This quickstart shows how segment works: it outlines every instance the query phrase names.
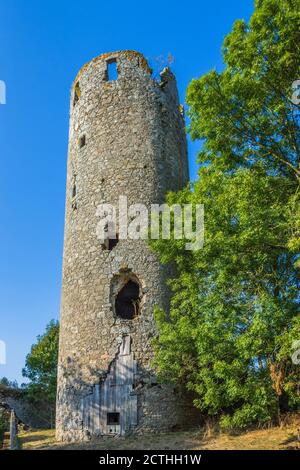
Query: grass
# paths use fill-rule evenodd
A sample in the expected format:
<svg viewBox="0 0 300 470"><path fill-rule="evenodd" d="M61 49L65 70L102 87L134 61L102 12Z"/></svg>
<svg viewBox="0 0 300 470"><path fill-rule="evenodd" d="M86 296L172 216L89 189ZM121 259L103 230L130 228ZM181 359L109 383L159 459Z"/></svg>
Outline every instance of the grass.
<svg viewBox="0 0 300 470"><path fill-rule="evenodd" d="M23 432L19 436L22 447L25 450L65 449L100 450L124 450L129 449L152 450L232 450L287 450L296 449L300 450L300 444L297 438L298 432L300 425L300 416L297 416L293 423L283 427L273 427L268 429L254 430L236 435L222 434L218 433L207 438L200 429L188 432L177 432L161 434L150 434L139 436L125 438L119 437L106 437L94 439L88 442L70 443L62 443L55 440L55 430L43 430Z"/></svg>

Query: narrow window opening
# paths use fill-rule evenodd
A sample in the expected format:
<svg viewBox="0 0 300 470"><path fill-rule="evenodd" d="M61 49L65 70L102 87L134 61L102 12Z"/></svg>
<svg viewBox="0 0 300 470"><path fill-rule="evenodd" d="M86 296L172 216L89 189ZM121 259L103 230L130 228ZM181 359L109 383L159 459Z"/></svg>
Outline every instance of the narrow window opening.
<svg viewBox="0 0 300 470"><path fill-rule="evenodd" d="M118 80L118 75L117 64L116 59L113 59L107 62L107 77L108 81Z"/></svg>
<svg viewBox="0 0 300 470"><path fill-rule="evenodd" d="M79 140L79 147L80 149L84 147L86 143L86 136L84 135L82 135Z"/></svg>
<svg viewBox="0 0 300 470"><path fill-rule="evenodd" d="M105 250L111 251L117 245L119 241L119 237L117 232L115 235L115 238L110 238L108 234L108 224L105 225L104 231L106 235L106 238L104 239L104 243L102 243L102 248Z"/></svg>
<svg viewBox="0 0 300 470"><path fill-rule="evenodd" d="M116 315L123 319L130 320L138 316L140 312L140 287L138 283L132 280L129 280L122 289L121 289L116 297L115 304Z"/></svg>
<svg viewBox="0 0 300 470"><path fill-rule="evenodd" d="M114 413L107 413L107 425L119 425L120 423L120 413L112 412Z"/></svg>
<svg viewBox="0 0 300 470"><path fill-rule="evenodd" d="M77 191L76 179L76 175L74 175L73 180L73 184L71 194L72 204L72 208L73 210L77 209L77 203L76 199Z"/></svg>
<svg viewBox="0 0 300 470"><path fill-rule="evenodd" d="M79 82L77 82L74 88L74 96L73 105L75 106L76 104L79 100L81 94L80 85L79 87Z"/></svg>
<svg viewBox="0 0 300 470"><path fill-rule="evenodd" d="M119 240L118 235L119 234L116 234L116 238L115 239L113 238L108 239L108 250L110 251L117 245Z"/></svg>
<svg viewBox="0 0 300 470"><path fill-rule="evenodd" d="M76 197L77 191L76 179L76 175L73 175L73 179L72 194L72 199L74 199Z"/></svg>

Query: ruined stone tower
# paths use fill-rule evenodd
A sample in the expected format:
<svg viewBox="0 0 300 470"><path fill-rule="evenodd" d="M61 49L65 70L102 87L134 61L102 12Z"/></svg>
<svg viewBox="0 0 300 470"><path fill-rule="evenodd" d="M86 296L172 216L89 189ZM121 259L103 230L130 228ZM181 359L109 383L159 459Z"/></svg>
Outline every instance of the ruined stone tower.
<svg viewBox="0 0 300 470"><path fill-rule="evenodd" d="M181 394L170 386L158 384L150 364L152 357L151 341L155 333L153 310L155 305L165 306L168 293L165 284L165 270L144 240L112 240L102 244L97 237L97 207L102 203L118 204L120 194L128 197L128 204L143 203L148 206L152 203L162 203L167 191L181 189L188 181L187 149L183 118L179 104L175 77L167 68L162 71L160 81L154 80L146 60L141 54L132 50L100 55L84 66L77 75L72 88L71 99L63 272L57 406L57 439L83 439L90 435L165 430L189 422L191 409ZM110 76L113 65L116 75Z"/></svg>

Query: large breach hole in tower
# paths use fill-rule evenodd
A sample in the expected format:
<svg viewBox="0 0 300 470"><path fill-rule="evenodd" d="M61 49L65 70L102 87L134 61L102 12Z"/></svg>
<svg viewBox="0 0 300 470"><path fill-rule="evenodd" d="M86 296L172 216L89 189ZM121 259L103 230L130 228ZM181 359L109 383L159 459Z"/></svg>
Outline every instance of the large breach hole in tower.
<svg viewBox="0 0 300 470"><path fill-rule="evenodd" d="M116 59L112 59L108 61L107 62L107 80L110 81L117 80L118 78L118 74L117 63Z"/></svg>
<svg viewBox="0 0 300 470"><path fill-rule="evenodd" d="M127 320L131 320L138 316L140 311L140 287L138 283L131 279L126 282L126 283L117 294L115 302L115 307L116 315L121 318Z"/></svg>

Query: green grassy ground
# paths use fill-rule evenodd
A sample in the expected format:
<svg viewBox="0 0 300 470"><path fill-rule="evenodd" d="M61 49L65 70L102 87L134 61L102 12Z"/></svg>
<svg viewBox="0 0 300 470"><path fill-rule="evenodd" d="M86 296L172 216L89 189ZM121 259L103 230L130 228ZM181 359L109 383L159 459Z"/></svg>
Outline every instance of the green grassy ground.
<svg viewBox="0 0 300 470"><path fill-rule="evenodd" d="M86 450L90 449L107 450L119 449L120 450L130 449L153 450L199 450L203 449L220 450L222 449L227 450L271 450L300 449L300 444L297 439L298 429L300 426L300 416L293 423L284 427L273 427L269 429L256 430L237 435L219 434L215 434L210 437L205 436L199 429L192 432L179 432L123 438L117 437L109 437L94 439L88 442L78 443L60 443L55 440L55 430L42 430L31 432L24 432L19 436L23 450L32 449L81 449Z"/></svg>

